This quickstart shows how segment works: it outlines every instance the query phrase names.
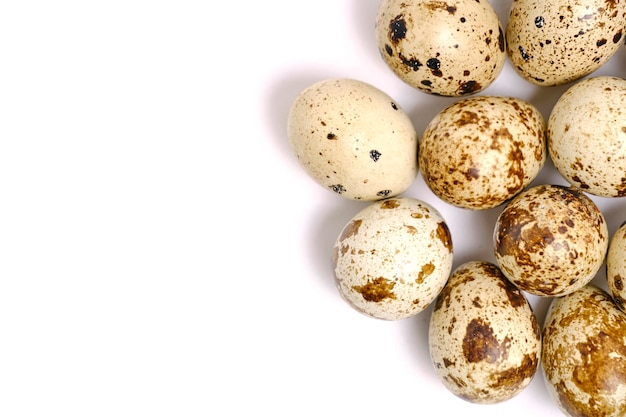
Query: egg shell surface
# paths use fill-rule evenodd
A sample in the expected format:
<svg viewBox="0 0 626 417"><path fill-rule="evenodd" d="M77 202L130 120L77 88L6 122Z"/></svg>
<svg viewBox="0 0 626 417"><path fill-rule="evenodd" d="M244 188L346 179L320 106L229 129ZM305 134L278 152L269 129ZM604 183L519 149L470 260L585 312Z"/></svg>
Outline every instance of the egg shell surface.
<svg viewBox="0 0 626 417"><path fill-rule="evenodd" d="M340 294L348 304L367 316L387 320L398 320L420 313L434 300L447 281L452 267L453 253L451 234L445 221L435 207L416 199L404 197L387 199L371 203L354 216L343 228L333 247L332 259L336 285Z"/></svg>
<svg viewBox="0 0 626 417"><path fill-rule="evenodd" d="M379 6L375 27L377 43L383 60L392 71L402 80L416 89L429 93L446 96L462 96L476 93L486 88L495 80L502 70L506 56L504 32L496 13L487 1L463 0L434 1L420 0L383 0Z"/></svg>
<svg viewBox="0 0 626 417"><path fill-rule="evenodd" d="M626 313L626 223L623 223L616 231L611 238L607 254L606 262L608 291L617 306Z"/></svg>
<svg viewBox="0 0 626 417"><path fill-rule="evenodd" d="M373 201L400 194L411 186L417 175L418 136L410 118L391 97L371 84L359 80L347 79L330 79L317 82L301 92L292 105L288 117L288 136L290 145L300 164L315 181L327 189L347 199Z"/></svg>
<svg viewBox="0 0 626 417"><path fill-rule="evenodd" d="M609 240L607 224L603 215L594 202L578 189L556 185L538 185L528 189L521 193L508 203L498 217L494 230L494 245L496 262L504 274L519 288L532 294L540 296L561 296L577 290L590 282L594 277L604 262Z"/></svg>
<svg viewBox="0 0 626 417"><path fill-rule="evenodd" d="M571 184L591 194L603 197L626 197L626 79L610 76L601 76L585 79L576 83L563 93L553 107L548 121L547 142L550 156L560 174Z"/></svg>
<svg viewBox="0 0 626 417"><path fill-rule="evenodd" d="M545 120L539 111L532 105L520 99L510 97L488 96L476 96L462 99L452 104L436 115L426 128L420 143L419 166L426 184L438 197L455 206L471 209L489 209L500 205L522 191L539 173L546 160Z"/></svg>
<svg viewBox="0 0 626 417"><path fill-rule="evenodd" d="M456 395L470 402L485 404L499 403L515 396L528 386L536 373L541 355L541 332L532 308L522 292L509 281L494 264L483 261L470 261L457 268L436 300L429 324L429 350L436 373L447 388Z"/></svg>
<svg viewBox="0 0 626 417"><path fill-rule="evenodd" d="M587 285L579 290L563 297L554 298L549 307L544 325L542 351L542 372L551 398L566 415L572 417L588 416L621 417L626 416L626 315L616 307L611 298L604 290L592 285Z"/></svg>
<svg viewBox="0 0 626 417"><path fill-rule="evenodd" d="M507 52L513 66L522 77L531 83L543 86L555 86L578 80L598 69L608 61L620 47L626 28L626 2L622 0L515 0L512 4L506 28Z"/></svg>

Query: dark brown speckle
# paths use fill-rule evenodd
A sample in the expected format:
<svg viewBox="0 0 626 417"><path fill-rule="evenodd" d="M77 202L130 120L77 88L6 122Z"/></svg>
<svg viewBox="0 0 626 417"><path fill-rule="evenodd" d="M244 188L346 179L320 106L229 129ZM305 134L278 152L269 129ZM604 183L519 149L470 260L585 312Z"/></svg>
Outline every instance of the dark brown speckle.
<svg viewBox="0 0 626 417"><path fill-rule="evenodd" d="M375 302L380 302L386 299L396 299L393 289L396 283L383 277L379 277L373 280L368 280L367 284L362 286L353 286L352 288L359 293L366 301Z"/></svg>

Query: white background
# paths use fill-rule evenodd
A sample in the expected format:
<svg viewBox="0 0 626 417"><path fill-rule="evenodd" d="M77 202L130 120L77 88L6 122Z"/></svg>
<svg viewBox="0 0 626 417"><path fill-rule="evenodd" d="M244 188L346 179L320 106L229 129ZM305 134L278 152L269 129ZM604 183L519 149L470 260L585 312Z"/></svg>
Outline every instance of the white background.
<svg viewBox="0 0 626 417"><path fill-rule="evenodd" d="M339 298L332 281L329 252L341 228L365 204L346 200L315 184L299 167L287 144L286 117L296 95L310 84L329 77L352 77L371 83L391 95L412 118L420 136L430 119L454 99L428 96L401 83L382 62L375 44L373 26L379 0L258 1L220 2L192 1L5 1L0 8L0 416L231 416L272 415L417 416L430 409L441 415L488 416L560 416L547 394L539 372L527 390L505 403L489 406L469 404L448 392L434 374L427 349L428 310L414 318L396 322L377 321L356 313ZM455 267L468 260L493 259L491 237L499 208L478 213L454 208L435 198L419 177L407 194L436 206L448 221L455 248ZM530 101L546 115L567 86L539 89L518 77L507 63L499 78L483 94L511 95ZM606 215L611 233L626 219L626 201L594 198ZM626 77L626 48L622 49L597 73ZM565 183L548 163L535 183ZM493 1L504 24L511 1ZM530 298L541 321L549 301Z"/></svg>

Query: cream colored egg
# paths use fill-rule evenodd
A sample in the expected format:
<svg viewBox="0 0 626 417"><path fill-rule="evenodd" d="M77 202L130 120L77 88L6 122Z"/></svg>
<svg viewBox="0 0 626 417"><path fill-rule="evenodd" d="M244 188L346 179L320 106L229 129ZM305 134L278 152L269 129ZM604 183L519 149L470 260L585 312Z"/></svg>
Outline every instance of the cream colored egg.
<svg viewBox="0 0 626 417"><path fill-rule="evenodd" d="M379 6L375 28L377 42L382 58L389 68L402 80L413 87L428 93L447 96L462 96L479 92L489 86L501 72L506 57L504 32L496 13L487 1L466 0L444 1L414 0L383 0Z"/></svg>
<svg viewBox="0 0 626 417"><path fill-rule="evenodd" d="M443 383L452 393L470 402L488 404L503 402L514 397L527 387L536 373L541 355L541 338L539 325L529 303L521 291L507 280L496 265L482 261L471 261L462 265L455 270L437 299L431 316L429 328L429 351L436 372Z"/></svg>
<svg viewBox="0 0 626 417"><path fill-rule="evenodd" d="M411 186L417 175L418 136L410 119L400 106L388 95L376 87L362 81L350 79L328 79L313 84L299 94L292 106L288 118L288 136L290 145L300 164L315 181L336 194L349 199L371 201L399 195Z"/></svg>
<svg viewBox="0 0 626 417"><path fill-rule="evenodd" d="M619 197L626 196L626 80L610 76L600 76L579 81L563 93L553 108L548 121L547 137L549 154L560 174L571 184L590 194L605 197Z"/></svg>
<svg viewBox="0 0 626 417"><path fill-rule="evenodd" d="M539 185L528 189L521 193L507 204L497 219L494 232L494 245L496 262L504 274L519 288L532 294L540 296L561 296L577 290L590 282L595 276L604 262L609 240L607 224L602 213L593 201L578 189L555 185Z"/></svg>
<svg viewBox="0 0 626 417"><path fill-rule="evenodd" d="M407 318L423 311L435 298L447 281L452 266L453 252L451 236L446 222L435 208L424 202L407 197L388 199L371 203L351 219L342 230L335 243L332 256L337 289L346 302L362 313L373 318L392 320Z"/></svg>
<svg viewBox="0 0 626 417"><path fill-rule="evenodd" d="M626 28L626 1L590 0L567 0L561 1L531 0L516 0L512 4L506 29L507 52L513 66L522 77L534 84L545 86L560 85L580 79L598 69L608 61L620 47Z"/></svg>
<svg viewBox="0 0 626 417"><path fill-rule="evenodd" d="M563 297L554 298L549 307L544 325L543 336L542 370L548 391L551 397L565 415L572 417L591 416L614 417L626 417L626 315L616 307L607 293L598 287L587 285L579 290Z"/></svg>
<svg viewBox="0 0 626 417"><path fill-rule="evenodd" d="M615 303L622 311L626 312L626 223L623 223L616 231L611 238L606 259L608 290Z"/></svg>
<svg viewBox="0 0 626 417"><path fill-rule="evenodd" d="M508 97L488 96L476 96L460 100L452 104L436 115L426 128L420 143L419 166L426 184L442 200L459 207L471 209L489 209L500 205L522 191L539 173L546 159L545 122L540 112L532 105L520 99Z"/></svg>

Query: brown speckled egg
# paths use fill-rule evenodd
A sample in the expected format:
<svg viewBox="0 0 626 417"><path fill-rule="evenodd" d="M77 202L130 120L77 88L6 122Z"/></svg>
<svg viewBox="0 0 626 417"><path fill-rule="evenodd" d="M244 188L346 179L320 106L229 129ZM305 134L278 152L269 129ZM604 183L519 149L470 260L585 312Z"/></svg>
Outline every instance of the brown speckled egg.
<svg viewBox="0 0 626 417"><path fill-rule="evenodd" d="M522 77L534 84L545 86L554 86L577 80L592 73L606 63L618 50L626 28L626 2L622 0L569 0L559 1L533 0L517 0L512 3L506 30L507 52L513 66Z"/></svg>
<svg viewBox="0 0 626 417"><path fill-rule="evenodd" d="M372 203L363 209L346 224L335 243L332 257L337 288L345 301L357 310L370 317L387 320L395 320L410 317L424 310L435 298L446 283L452 266L453 250L451 236L447 225L439 212L429 204L412 198L392 198Z"/></svg>
<svg viewBox="0 0 626 417"><path fill-rule="evenodd" d="M470 402L488 404L503 402L519 394L532 380L537 370L541 354L541 334L536 318L529 303L521 291L507 280L496 265L482 261L471 261L457 268L436 300L429 324L429 351L435 370L445 386L454 394Z"/></svg>
<svg viewBox="0 0 626 417"><path fill-rule="evenodd" d="M565 91L554 106L548 120L547 138L549 154L560 174L571 184L590 194L605 197L626 197L626 80L610 76L587 78L578 82Z"/></svg>
<svg viewBox="0 0 626 417"><path fill-rule="evenodd" d="M608 291L614 300L616 305L623 311L626 312L626 223L623 223L616 231L611 238L606 259Z"/></svg>
<svg viewBox="0 0 626 417"><path fill-rule="evenodd" d="M461 96L476 93L488 87L500 73L506 57L504 32L496 13L487 1L465 0L443 1L415 0L383 0L379 6L375 27L377 43L383 60L398 77L411 86L425 92L445 96Z"/></svg>
<svg viewBox="0 0 626 417"><path fill-rule="evenodd" d="M417 175L418 136L409 117L395 101L380 89L362 81L349 79L330 79L317 82L301 92L292 105L288 118L288 138L292 149L301 165L315 181L336 194L349 199L370 201L398 195L410 187Z"/></svg>
<svg viewBox="0 0 626 417"><path fill-rule="evenodd" d="M498 265L507 278L522 290L538 296L561 296L577 290L590 282L594 278L604 261L609 241L607 225L603 215L595 203L578 189L555 185L539 185L528 189L521 193L508 203L497 219L494 234L495 257Z"/></svg>
<svg viewBox="0 0 626 417"><path fill-rule="evenodd" d="M592 285L588 285L573 293L553 299L548 310L543 332L542 359L541 367L550 396L566 415L572 417L594 416L611 417L626 417L626 315L618 309L605 291Z"/></svg>
<svg viewBox="0 0 626 417"><path fill-rule="evenodd" d="M531 104L516 98L492 96L474 96L457 101L440 112L428 125L420 143L419 166L426 184L442 200L459 207L471 209L489 209L500 205L522 191L537 176L544 164L546 158L545 121L540 112Z"/></svg>

